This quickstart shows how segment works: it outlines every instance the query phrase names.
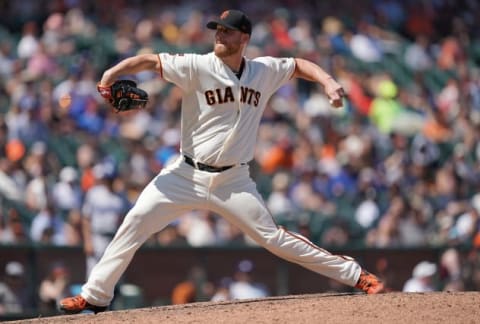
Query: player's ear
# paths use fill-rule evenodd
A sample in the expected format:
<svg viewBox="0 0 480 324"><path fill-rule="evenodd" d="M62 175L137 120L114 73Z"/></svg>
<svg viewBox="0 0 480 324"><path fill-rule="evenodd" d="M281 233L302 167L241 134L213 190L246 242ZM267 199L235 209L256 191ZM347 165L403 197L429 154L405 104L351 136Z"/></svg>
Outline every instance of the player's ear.
<svg viewBox="0 0 480 324"><path fill-rule="evenodd" d="M250 35L246 33L242 33L241 36L241 41L244 43L248 43L250 39Z"/></svg>

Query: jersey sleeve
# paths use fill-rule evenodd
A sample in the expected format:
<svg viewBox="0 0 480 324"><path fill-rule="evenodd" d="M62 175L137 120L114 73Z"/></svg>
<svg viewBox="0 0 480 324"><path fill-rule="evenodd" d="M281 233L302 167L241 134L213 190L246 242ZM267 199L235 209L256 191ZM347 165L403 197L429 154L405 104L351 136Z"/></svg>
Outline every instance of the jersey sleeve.
<svg viewBox="0 0 480 324"><path fill-rule="evenodd" d="M179 87L184 90L190 88L195 81L194 74L194 54L177 54L159 53L158 56L160 60L161 65L160 74L163 79L169 82L173 83Z"/></svg>
<svg viewBox="0 0 480 324"><path fill-rule="evenodd" d="M256 58L256 61L261 63L264 67L264 73L268 75L269 84L272 88L272 92L274 92L291 79L295 70L295 62L294 58L279 58L268 56Z"/></svg>

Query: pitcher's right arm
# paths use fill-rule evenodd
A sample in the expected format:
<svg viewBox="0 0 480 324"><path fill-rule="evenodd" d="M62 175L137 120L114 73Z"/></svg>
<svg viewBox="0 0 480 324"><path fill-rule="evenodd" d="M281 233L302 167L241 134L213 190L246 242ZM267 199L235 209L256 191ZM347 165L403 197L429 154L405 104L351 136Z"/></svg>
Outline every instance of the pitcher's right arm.
<svg viewBox="0 0 480 324"><path fill-rule="evenodd" d="M123 75L134 74L139 72L148 70L153 71L160 71L161 67L161 63L158 55L154 54L140 54L142 55L133 56L125 59L120 62L112 67L108 69L104 72L100 82L100 86L108 86L114 83L119 77Z"/></svg>

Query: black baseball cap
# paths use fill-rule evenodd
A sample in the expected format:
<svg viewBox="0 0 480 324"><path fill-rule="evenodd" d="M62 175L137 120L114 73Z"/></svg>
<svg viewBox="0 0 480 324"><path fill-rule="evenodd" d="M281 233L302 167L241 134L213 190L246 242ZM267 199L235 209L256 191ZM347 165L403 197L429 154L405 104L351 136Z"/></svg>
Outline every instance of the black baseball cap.
<svg viewBox="0 0 480 324"><path fill-rule="evenodd" d="M246 14L241 11L237 10L226 10L221 14L219 18L211 21L206 24L207 28L216 30L218 25L231 29L240 31L247 34L251 35L252 29L252 25L250 19L246 15Z"/></svg>

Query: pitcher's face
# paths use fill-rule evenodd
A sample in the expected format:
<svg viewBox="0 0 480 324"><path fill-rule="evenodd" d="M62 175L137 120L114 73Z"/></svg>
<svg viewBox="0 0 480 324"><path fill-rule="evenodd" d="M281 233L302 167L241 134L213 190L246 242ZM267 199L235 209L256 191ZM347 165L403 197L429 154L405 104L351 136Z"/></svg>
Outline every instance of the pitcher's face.
<svg viewBox="0 0 480 324"><path fill-rule="evenodd" d="M234 55L242 51L242 46L246 40L245 34L239 31L231 29L218 25L215 35L214 53L220 58Z"/></svg>

